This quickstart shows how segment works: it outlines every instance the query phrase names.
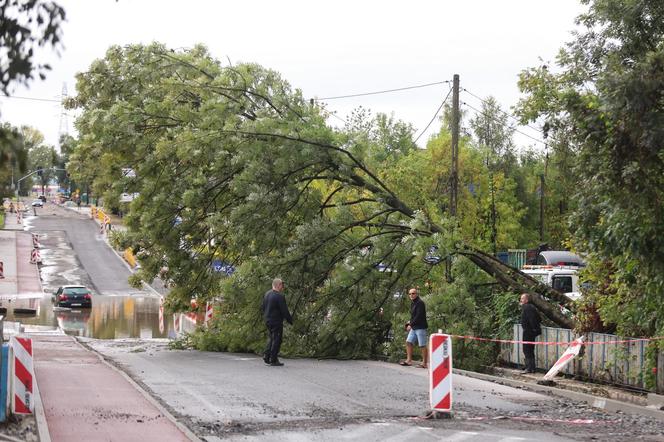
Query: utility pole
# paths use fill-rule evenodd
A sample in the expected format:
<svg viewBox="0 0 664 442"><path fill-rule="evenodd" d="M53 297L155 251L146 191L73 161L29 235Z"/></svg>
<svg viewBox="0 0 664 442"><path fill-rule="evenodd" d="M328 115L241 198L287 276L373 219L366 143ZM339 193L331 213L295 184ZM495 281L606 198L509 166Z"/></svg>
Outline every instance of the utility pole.
<svg viewBox="0 0 664 442"><path fill-rule="evenodd" d="M545 200L544 202L545 194L545 182L548 166L548 144L545 144L546 155L545 156L544 173L540 175L540 208L539 231L539 236L540 242L544 242L544 232Z"/></svg>
<svg viewBox="0 0 664 442"><path fill-rule="evenodd" d="M540 174L540 202L539 225L539 237L540 243L544 241L544 204L545 182L545 174Z"/></svg>
<svg viewBox="0 0 664 442"><path fill-rule="evenodd" d="M452 140L451 152L452 156L450 192L450 214L455 217L457 213L458 193L458 156L459 134L459 122L460 118L459 101L459 75L454 73L453 80L453 91L452 114L451 130Z"/></svg>
<svg viewBox="0 0 664 442"><path fill-rule="evenodd" d="M449 210L452 217L456 217L457 212L458 194L458 155L460 114L459 105L459 75L454 73L453 80L453 93L452 110L451 133L452 137L451 154L451 161L452 159L450 178L450 206ZM452 272L452 264L451 257L446 258L446 279L449 284L453 281Z"/></svg>

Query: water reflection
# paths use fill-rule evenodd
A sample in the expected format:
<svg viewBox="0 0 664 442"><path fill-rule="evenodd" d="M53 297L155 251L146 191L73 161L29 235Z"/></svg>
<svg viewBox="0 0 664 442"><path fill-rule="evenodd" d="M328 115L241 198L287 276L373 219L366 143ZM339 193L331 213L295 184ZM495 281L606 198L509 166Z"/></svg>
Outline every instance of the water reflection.
<svg viewBox="0 0 664 442"><path fill-rule="evenodd" d="M5 320L16 321L26 324L59 327L69 334L86 337L101 339L134 338L163 338L176 336L173 315L164 315L162 328L159 323L159 298L152 296L120 296L94 295L91 309L65 309L55 307L50 293L39 298L17 299L0 299L0 309L6 307ZM192 330L192 319L182 315L183 319L178 332ZM22 310L15 307L25 305L33 310Z"/></svg>

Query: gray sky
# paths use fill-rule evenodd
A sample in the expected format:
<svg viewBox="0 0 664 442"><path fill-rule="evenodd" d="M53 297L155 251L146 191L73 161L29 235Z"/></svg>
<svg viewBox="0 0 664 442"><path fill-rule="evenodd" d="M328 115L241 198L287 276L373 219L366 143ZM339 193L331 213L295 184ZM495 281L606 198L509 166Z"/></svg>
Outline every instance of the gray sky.
<svg viewBox="0 0 664 442"><path fill-rule="evenodd" d="M583 9L577 0L521 0L409 1L337 0L333 2L286 0L273 1L133 0L98 0L92 1L60 0L67 12L61 57L49 56L53 69L44 81L34 81L28 88L16 87L13 96L58 99L65 83L70 96L75 93L75 74L88 68L94 59L102 58L109 45L158 41L174 48L192 47L196 43L204 43L216 58L234 62L255 62L279 72L295 88L301 89L306 97L327 97L377 91L450 80L455 73L460 75L462 87L481 97L494 96L506 111L518 100L517 75L521 70L538 65L541 59L551 61L564 43L570 40L575 18ZM344 119L355 107L362 106L376 112L393 113L396 118L412 123L419 133L429 122L450 88L444 84L415 90L328 101L328 108ZM56 144L61 124L61 110L57 102L0 98L0 119L16 125L31 125L45 134L47 143ZM460 100L478 109L482 102L463 92ZM423 145L429 135L438 131L441 122L435 121L417 144ZM538 144L522 135L515 138L519 145ZM68 131L74 135L74 114L67 117ZM541 138L540 134L527 128L521 128L531 136ZM340 125L339 119L331 119L329 124Z"/></svg>

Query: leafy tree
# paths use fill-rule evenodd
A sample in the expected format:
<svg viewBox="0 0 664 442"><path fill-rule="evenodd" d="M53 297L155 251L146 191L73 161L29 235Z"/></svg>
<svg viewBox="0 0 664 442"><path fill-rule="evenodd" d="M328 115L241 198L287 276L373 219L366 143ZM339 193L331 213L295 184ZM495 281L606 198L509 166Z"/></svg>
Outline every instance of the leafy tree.
<svg viewBox="0 0 664 442"><path fill-rule="evenodd" d="M222 66L201 46L177 53L157 44L114 47L77 79L77 97L68 103L83 110L76 123L80 136L67 167L77 179L89 179L98 194L103 192L107 201L122 192L138 193L125 220L130 231L119 240L136 251L143 265L133 282L161 276L174 285L167 302L174 309L186 309L192 296L207 299L223 295L223 320L216 325L217 339L204 341L216 349L258 349L263 345L258 305L273 276L279 275L286 281L296 319L289 345L307 354L358 357L377 350L375 344L395 326L402 328L407 286L440 280L441 267L428 265L423 259L435 245L440 256L461 253L490 273L502 269L499 262L464 241L465 235L439 202L444 174L436 160L444 156L447 133L425 150L414 149L409 126L386 118L361 118L341 131L327 126L325 110L308 102L275 72L253 64ZM228 279L212 270L215 259L234 264L238 270ZM560 318L559 310L540 300L547 313ZM505 273L500 282L514 284L519 275ZM127 167L135 171L135 176L122 176Z"/></svg>
<svg viewBox="0 0 664 442"><path fill-rule="evenodd" d="M35 63L35 48L43 46L50 46L56 49L59 45L61 36L61 25L65 18L65 10L55 2L39 0L0 0L0 55L0 88L4 94L9 94L9 88L12 82L27 83L34 78L35 72L42 80L45 76L45 72L51 68L47 63Z"/></svg>
<svg viewBox="0 0 664 442"><path fill-rule="evenodd" d="M12 185L16 186L16 182L27 169L27 156L22 137L18 129L13 127L7 123L0 125L0 191L3 196L13 196L15 188Z"/></svg>
<svg viewBox="0 0 664 442"><path fill-rule="evenodd" d="M661 295L664 291L664 225L661 203L664 193L664 4L656 0L584 0L590 9L577 20L584 28L559 54L555 71L544 66L523 71L519 87L528 94L519 107L525 119L543 118L555 139L564 131L576 158L569 171L577 178L575 198L577 202L570 219L577 248L589 253L590 266L588 278L595 281L611 268L614 272L585 297L590 309L598 309L603 322L616 324L620 333L639 334L663 333L664 329Z"/></svg>
<svg viewBox="0 0 664 442"><path fill-rule="evenodd" d="M54 176L54 171L49 169L55 165L57 154L53 146L44 145L44 137L38 130L28 126L22 126L20 130L25 147L27 149L28 161L28 167L30 171L44 170L25 180L20 189L27 195L32 187L32 183L36 182L41 188L42 195L45 191L45 188Z"/></svg>

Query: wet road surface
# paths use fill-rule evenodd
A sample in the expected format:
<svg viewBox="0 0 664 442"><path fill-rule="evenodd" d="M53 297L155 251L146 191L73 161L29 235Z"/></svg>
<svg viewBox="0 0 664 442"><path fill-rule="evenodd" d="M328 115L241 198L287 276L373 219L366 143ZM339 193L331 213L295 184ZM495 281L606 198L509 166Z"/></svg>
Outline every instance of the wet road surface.
<svg viewBox="0 0 664 442"><path fill-rule="evenodd" d="M162 338L175 336L172 316L164 319L160 327L159 296L155 291L133 288L126 282L131 272L126 264L108 245L99 231L97 224L87 216L49 203L37 210L38 216L26 213L25 230L39 234L41 259L40 272L44 295L38 298L6 299L0 300L0 306L7 308L6 320L19 321L25 324L61 327L67 334L103 339L132 338ZM59 286L72 284L88 286L93 295L93 306L89 309L69 309L54 307L53 294Z"/></svg>

